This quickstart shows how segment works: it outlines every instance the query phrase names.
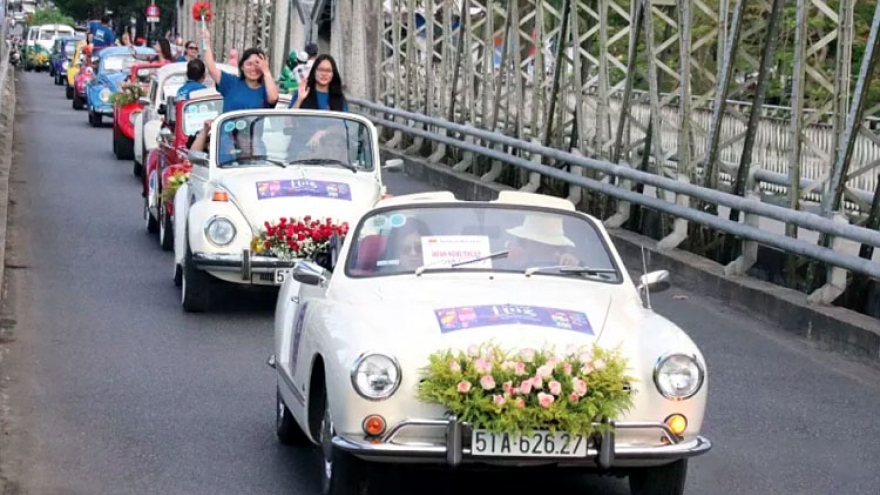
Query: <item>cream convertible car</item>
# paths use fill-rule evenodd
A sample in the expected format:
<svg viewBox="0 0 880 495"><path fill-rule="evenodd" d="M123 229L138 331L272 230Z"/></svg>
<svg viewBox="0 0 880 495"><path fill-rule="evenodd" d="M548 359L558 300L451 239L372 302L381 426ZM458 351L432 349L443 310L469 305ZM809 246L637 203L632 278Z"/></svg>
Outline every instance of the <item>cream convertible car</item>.
<svg viewBox="0 0 880 495"><path fill-rule="evenodd" d="M352 493L370 478L366 464L415 462L464 467L481 464L518 467L552 465L629 477L632 494L682 494L689 458L707 452L712 444L700 435L707 395L706 365L700 350L679 327L649 309L639 293L668 288L668 272L645 273L637 284L631 279L602 224L559 198L508 191L492 202L460 202L448 191L387 198L359 219L340 248L336 267L300 261L280 290L276 311L274 353L267 363L277 371L277 433L282 443L321 445L325 463L324 492L332 495ZM524 435L489 432L455 420L443 406L421 400L418 393L430 355L445 349L467 352L489 341L512 349L579 348L595 345L603 349L617 349L629 364L619 366L628 373L616 393L632 400L632 408L613 420L614 434L584 435L542 431ZM534 385L559 397L539 393L536 402L577 401L578 396L559 395L551 382ZM512 399L507 384L493 399L498 405ZM473 386L488 390L501 384L481 380ZM472 393L470 383L459 382L457 392ZM529 395L526 382L513 392ZM589 369L579 367L583 374L600 367L596 360Z"/></svg>
<svg viewBox="0 0 880 495"><path fill-rule="evenodd" d="M174 198L174 281L183 287L181 300L184 311L199 312L208 309L211 292L222 287L224 282L249 285L281 285L295 261L267 252L261 254L255 240L270 225L292 218L331 219L338 224L353 221L377 202L385 192L380 168L400 167L400 160L393 160L381 167L375 127L365 118L353 114L304 110L273 110L236 111L220 115L212 122L209 152L191 151L189 157L193 165L189 180L176 191Z"/></svg>

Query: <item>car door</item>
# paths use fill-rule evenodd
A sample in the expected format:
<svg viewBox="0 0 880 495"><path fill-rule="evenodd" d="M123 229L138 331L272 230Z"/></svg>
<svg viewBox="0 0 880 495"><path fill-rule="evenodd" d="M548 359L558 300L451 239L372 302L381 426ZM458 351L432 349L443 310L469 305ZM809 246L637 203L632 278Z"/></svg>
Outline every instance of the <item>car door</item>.
<svg viewBox="0 0 880 495"><path fill-rule="evenodd" d="M309 383L313 356L316 350L316 340L314 336L320 332L323 320L320 316L326 306L325 300L327 288L331 282L329 277L326 282L321 286L301 284L297 295L298 303L292 323L288 363L292 381L296 388L306 394ZM330 273L325 271L324 275L330 277Z"/></svg>

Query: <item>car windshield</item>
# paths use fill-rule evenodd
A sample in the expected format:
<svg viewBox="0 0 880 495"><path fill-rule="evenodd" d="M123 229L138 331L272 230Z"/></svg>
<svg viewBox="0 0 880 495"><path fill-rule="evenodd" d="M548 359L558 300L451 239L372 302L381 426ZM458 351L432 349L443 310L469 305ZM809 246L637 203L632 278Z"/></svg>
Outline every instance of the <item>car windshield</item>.
<svg viewBox="0 0 880 495"><path fill-rule="evenodd" d="M58 31L46 30L41 30L40 33L40 40L46 41L55 39L58 35L62 34L62 33Z"/></svg>
<svg viewBox="0 0 880 495"><path fill-rule="evenodd" d="M353 172L374 170L372 136L370 128L356 121L334 116L310 116L283 114L270 115L241 116L227 119L219 123L218 156L219 168L263 166L311 166L349 169Z"/></svg>
<svg viewBox="0 0 880 495"><path fill-rule="evenodd" d="M117 55L110 55L103 58L103 71L129 71L136 64L140 62L129 54L119 54Z"/></svg>
<svg viewBox="0 0 880 495"><path fill-rule="evenodd" d="M166 77L163 83L163 93L164 97L172 96L176 95L178 91L186 82L186 74L173 74Z"/></svg>
<svg viewBox="0 0 880 495"><path fill-rule="evenodd" d="M183 110L183 133L188 136L198 133L206 120L215 118L222 112L223 104L223 99L216 99L212 100L207 100L188 103Z"/></svg>
<svg viewBox="0 0 880 495"><path fill-rule="evenodd" d="M347 260L347 275L354 277L366 277L407 274L425 274L429 272L454 270L508 272L584 278L613 283L621 281L620 274L605 243L593 223L579 214L542 210L516 205L469 204L441 205L379 210L364 217L358 224Z"/></svg>

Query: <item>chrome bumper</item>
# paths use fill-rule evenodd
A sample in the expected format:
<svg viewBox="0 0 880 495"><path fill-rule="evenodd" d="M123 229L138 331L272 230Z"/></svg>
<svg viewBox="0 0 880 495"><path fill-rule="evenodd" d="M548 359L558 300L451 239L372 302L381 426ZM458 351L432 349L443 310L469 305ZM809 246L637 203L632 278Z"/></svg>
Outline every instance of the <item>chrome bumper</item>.
<svg viewBox="0 0 880 495"><path fill-rule="evenodd" d="M655 446L637 446L615 443L614 433L597 435L585 458L511 457L499 457L471 456L470 439L471 428L467 425L451 420L408 420L397 424L380 438L353 437L335 436L332 441L335 447L364 459L389 457L413 459L417 458L426 462L444 463L452 468L464 463L503 463L520 464L527 461L542 464L552 463L608 469L629 461L673 461L703 454L711 450L711 441L699 435L693 440L683 441L672 432L667 425L659 422L625 422L613 423L615 430L632 429L655 430L665 438L667 444ZM436 428L445 430L445 440L440 442L401 442L394 439L407 428Z"/></svg>
<svg viewBox="0 0 880 495"><path fill-rule="evenodd" d="M201 270L240 273L243 281L250 282L254 274L274 274L275 269L291 268L295 266L296 261L281 260L274 257L255 255L248 249L244 249L241 254L216 254L194 253L193 258L196 267Z"/></svg>

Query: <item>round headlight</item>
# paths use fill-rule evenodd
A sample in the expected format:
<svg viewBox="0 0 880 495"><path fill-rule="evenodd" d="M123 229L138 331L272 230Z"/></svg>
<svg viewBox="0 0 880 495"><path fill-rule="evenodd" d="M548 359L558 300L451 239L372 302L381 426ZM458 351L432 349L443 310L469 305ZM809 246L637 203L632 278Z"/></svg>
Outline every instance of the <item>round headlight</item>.
<svg viewBox="0 0 880 495"><path fill-rule="evenodd" d="M654 375L654 382L659 392L669 400L682 400L690 398L700 390L704 380L704 371L702 366L695 357L682 354L670 354L660 358L655 366Z"/></svg>
<svg viewBox="0 0 880 495"><path fill-rule="evenodd" d="M358 394L369 400L381 400L386 399L395 393L400 384L401 374L399 365L395 359L381 354L365 354L358 358L353 365L351 376L353 387Z"/></svg>
<svg viewBox="0 0 880 495"><path fill-rule="evenodd" d="M62 62L62 68L66 70L68 68L69 64L69 62L65 60L65 61Z"/></svg>
<svg viewBox="0 0 880 495"><path fill-rule="evenodd" d="M214 244L220 246L225 246L232 242L236 234L236 230L233 224L228 219L220 217L214 217L208 221L205 230L206 237Z"/></svg>
<svg viewBox="0 0 880 495"><path fill-rule="evenodd" d="M100 93L100 98L102 102L105 102L109 101L109 98L111 94L110 90L105 88Z"/></svg>

